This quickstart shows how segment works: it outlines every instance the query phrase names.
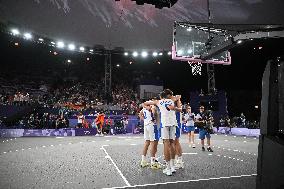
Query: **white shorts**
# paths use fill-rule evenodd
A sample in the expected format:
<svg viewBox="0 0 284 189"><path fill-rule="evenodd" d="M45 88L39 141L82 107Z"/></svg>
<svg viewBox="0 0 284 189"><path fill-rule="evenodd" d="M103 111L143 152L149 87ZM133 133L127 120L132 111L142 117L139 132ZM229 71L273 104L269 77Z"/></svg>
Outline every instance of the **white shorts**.
<svg viewBox="0 0 284 189"><path fill-rule="evenodd" d="M163 126L161 129L161 138L164 139L171 139L175 140L176 128L176 126Z"/></svg>
<svg viewBox="0 0 284 189"><path fill-rule="evenodd" d="M154 124L150 124L145 126L144 127L144 139L147 140L154 141L159 140L158 132L157 130L157 126L153 125Z"/></svg>

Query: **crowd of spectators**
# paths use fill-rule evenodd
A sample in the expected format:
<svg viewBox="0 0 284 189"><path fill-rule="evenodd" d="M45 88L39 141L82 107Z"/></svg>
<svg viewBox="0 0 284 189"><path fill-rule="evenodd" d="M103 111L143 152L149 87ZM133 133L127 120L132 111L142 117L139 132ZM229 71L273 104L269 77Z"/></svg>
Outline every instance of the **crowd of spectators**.
<svg viewBox="0 0 284 189"><path fill-rule="evenodd" d="M111 95L112 99L109 101L105 101L105 96L103 82L101 81L88 82L66 81L55 87L48 83L39 82L42 84L27 88L25 84L15 86L11 84L9 87L5 81L0 83L1 87L0 96L0 105L24 106L35 105L37 109L56 110L51 113L48 111L34 111L18 119L16 125L25 128L57 128L68 127L68 117L76 115L80 112L84 112L89 115L94 115L98 112L113 113L111 112L119 111L131 115L135 115L138 110L138 105L140 102L136 92L126 84L121 84L114 86ZM3 123L3 117L2 119L2 125Z"/></svg>

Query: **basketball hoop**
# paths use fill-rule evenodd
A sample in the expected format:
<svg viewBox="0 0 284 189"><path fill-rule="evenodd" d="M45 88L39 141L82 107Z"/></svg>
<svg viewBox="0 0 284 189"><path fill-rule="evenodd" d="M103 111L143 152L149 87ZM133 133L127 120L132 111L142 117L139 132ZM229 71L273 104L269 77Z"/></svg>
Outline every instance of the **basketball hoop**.
<svg viewBox="0 0 284 189"><path fill-rule="evenodd" d="M202 75L202 63L200 62L196 62L188 61L188 62L191 67L193 76L194 75L198 75L196 74L201 75Z"/></svg>

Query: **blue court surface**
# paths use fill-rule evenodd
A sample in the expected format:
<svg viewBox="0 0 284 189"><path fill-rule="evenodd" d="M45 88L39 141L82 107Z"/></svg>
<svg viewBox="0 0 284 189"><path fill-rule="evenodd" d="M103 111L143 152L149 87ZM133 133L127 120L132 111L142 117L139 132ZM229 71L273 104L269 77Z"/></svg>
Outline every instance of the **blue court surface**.
<svg viewBox="0 0 284 189"><path fill-rule="evenodd" d="M181 140L183 151L183 159L185 163L185 168L179 170L172 176L163 175L161 170L152 170L149 168L140 168L141 152L144 140L142 135L120 135L118 136L111 136L97 137L93 136L79 137L50 137L1 138L0 145L0 188L130 188L134 187L141 188L221 188L240 189L255 188L256 175L257 169L257 156L258 138L248 137L217 135L212 135L212 147L215 152L202 152L200 144L197 144L195 149L188 147L186 135L182 135ZM163 163L162 154L163 146L161 140L158 149L158 156Z"/></svg>

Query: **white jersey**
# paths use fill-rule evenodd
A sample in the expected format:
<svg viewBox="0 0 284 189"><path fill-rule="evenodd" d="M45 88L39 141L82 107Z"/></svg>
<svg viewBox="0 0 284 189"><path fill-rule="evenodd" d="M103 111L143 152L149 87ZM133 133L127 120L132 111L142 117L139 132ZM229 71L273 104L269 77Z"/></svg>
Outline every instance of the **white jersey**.
<svg viewBox="0 0 284 189"><path fill-rule="evenodd" d="M144 118L144 126L146 126L152 124L153 124L153 122L152 113L148 110L145 108L143 108L142 111Z"/></svg>
<svg viewBox="0 0 284 189"><path fill-rule="evenodd" d="M171 110L167 107L174 104L173 100L169 99L163 99L158 101L160 102L156 105L158 106L160 111L160 115L161 127L170 126L176 126L177 124L175 112L174 110Z"/></svg>
<svg viewBox="0 0 284 189"><path fill-rule="evenodd" d="M186 126L194 126L194 121L195 117L194 113L189 113L191 114L187 113L184 115L184 118L186 122Z"/></svg>

